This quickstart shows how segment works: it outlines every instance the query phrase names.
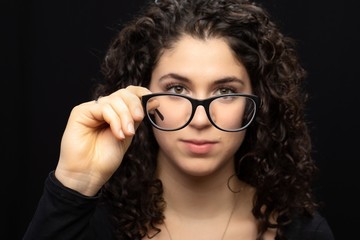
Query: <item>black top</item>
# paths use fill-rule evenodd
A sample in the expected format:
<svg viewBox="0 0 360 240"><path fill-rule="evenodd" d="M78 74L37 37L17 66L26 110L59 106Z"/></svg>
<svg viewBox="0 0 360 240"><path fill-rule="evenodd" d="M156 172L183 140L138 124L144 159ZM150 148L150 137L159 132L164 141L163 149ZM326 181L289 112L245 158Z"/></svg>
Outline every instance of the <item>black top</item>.
<svg viewBox="0 0 360 240"><path fill-rule="evenodd" d="M65 187L56 179L53 172L51 172L45 182L44 191L32 220L22 240L43 240L47 239L56 240L80 239L93 240L109 240L114 239L110 222L109 217L102 205L98 204L100 197L99 195L92 197L87 197L75 191ZM290 224L286 231L286 234L289 240L334 240L333 234L325 218L318 213L316 213L313 218L304 217L298 218Z"/></svg>

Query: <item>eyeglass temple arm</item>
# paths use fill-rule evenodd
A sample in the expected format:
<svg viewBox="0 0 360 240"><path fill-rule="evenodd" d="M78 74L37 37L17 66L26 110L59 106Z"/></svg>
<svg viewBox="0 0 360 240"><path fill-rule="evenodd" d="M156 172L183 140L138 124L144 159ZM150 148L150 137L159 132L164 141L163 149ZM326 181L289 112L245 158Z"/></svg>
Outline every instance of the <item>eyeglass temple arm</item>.
<svg viewBox="0 0 360 240"><path fill-rule="evenodd" d="M158 109L155 109L155 111L163 122L164 118L164 117Z"/></svg>

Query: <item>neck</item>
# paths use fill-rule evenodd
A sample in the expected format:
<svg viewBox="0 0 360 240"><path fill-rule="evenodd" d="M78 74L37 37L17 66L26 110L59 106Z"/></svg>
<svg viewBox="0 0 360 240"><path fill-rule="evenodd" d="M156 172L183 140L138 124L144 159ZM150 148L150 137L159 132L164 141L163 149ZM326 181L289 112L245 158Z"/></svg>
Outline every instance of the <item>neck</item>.
<svg viewBox="0 0 360 240"><path fill-rule="evenodd" d="M231 191L228 186L228 179L233 175L232 168L227 171L218 172L214 173L210 176L191 176L187 175L185 176L181 173L167 169L157 168L159 169L158 176L163 181L164 194L164 198L167 203L167 211L181 212L181 214L192 218L200 218L209 217L209 215L216 215L227 210L233 206L234 198L234 192ZM231 180L231 185L232 189L240 189L241 182L234 176Z"/></svg>
<svg viewBox="0 0 360 240"><path fill-rule="evenodd" d="M175 212L170 207L165 213L166 218L164 222L164 226L163 230L165 230L164 234L167 234L168 239L172 240L183 239L208 239L223 240L226 235L229 226L236 208L238 200L238 193L234 193L231 200L232 205L227 209L216 211L218 213L214 213L214 211L206 211L202 210L201 214L193 214L190 216L179 215L179 212ZM161 239L167 238L163 234ZM208 213L204 215L205 211ZM167 225L170 224L170 227Z"/></svg>

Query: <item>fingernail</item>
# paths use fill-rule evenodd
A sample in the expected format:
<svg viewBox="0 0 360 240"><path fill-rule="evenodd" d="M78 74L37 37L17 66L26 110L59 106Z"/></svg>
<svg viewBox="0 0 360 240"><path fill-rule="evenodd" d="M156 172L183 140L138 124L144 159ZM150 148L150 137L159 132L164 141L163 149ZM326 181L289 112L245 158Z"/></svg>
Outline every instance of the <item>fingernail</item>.
<svg viewBox="0 0 360 240"><path fill-rule="evenodd" d="M134 135L135 131L134 126L132 123L129 123L128 126L128 132L133 133Z"/></svg>
<svg viewBox="0 0 360 240"><path fill-rule="evenodd" d="M135 110L135 115L139 116L140 117L144 116L143 115L143 113L142 109L137 107Z"/></svg>
<svg viewBox="0 0 360 240"><path fill-rule="evenodd" d="M122 130L120 130L119 134L121 139L125 139L125 136Z"/></svg>

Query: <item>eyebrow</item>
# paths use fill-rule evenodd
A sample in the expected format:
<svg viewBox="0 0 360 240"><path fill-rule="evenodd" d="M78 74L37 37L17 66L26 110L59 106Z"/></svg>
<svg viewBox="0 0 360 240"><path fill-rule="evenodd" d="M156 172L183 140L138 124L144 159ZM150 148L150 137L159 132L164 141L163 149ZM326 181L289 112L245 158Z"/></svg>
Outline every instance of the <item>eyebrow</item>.
<svg viewBox="0 0 360 240"><path fill-rule="evenodd" d="M215 81L216 84L222 84L226 83L237 82L241 84L242 85L244 85L244 81L236 77L230 76L231 77L226 77L216 80Z"/></svg>
<svg viewBox="0 0 360 240"><path fill-rule="evenodd" d="M186 82L190 82L191 81L187 78L183 76L179 75L175 73L171 73L164 75L159 78L159 80L160 82L168 78L170 78Z"/></svg>
<svg viewBox="0 0 360 240"><path fill-rule="evenodd" d="M159 78L159 80L160 82L168 78L176 79L177 80L190 83L191 82L188 78L175 73L171 73L164 75ZM243 85L244 85L244 81L238 78L233 76L228 76L230 77L225 77L215 80L215 84L222 84L226 83L237 82Z"/></svg>

